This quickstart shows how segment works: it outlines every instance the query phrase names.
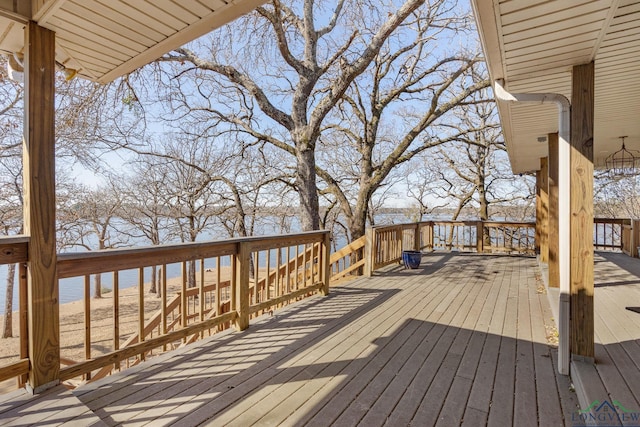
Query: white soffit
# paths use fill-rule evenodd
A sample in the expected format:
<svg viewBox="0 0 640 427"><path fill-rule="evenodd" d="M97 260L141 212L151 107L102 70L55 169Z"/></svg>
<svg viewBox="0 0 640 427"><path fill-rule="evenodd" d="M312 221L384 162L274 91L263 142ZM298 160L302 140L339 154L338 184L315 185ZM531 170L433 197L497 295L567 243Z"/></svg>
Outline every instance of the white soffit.
<svg viewBox="0 0 640 427"><path fill-rule="evenodd" d="M602 167L607 156L620 148L619 136L626 135L627 148L640 150L640 38L640 0L472 0L488 65L492 79L504 78L508 90L512 92L537 93L559 93L571 98L571 67L595 60L595 115L594 160L596 167ZM539 169L539 158L547 155L547 145L538 141L548 133L557 131L557 112L554 106L509 105L499 102L499 110L513 171L519 173Z"/></svg>
<svg viewBox="0 0 640 427"><path fill-rule="evenodd" d="M134 70L156 59L162 55L203 35L235 19L262 4L266 0L47 0L32 0L32 20L56 33L56 59L66 67L78 69L80 75L91 80L105 83ZM0 0L0 50L7 53L22 50L24 22L29 18L16 14L13 20L12 11L2 9L5 3Z"/></svg>

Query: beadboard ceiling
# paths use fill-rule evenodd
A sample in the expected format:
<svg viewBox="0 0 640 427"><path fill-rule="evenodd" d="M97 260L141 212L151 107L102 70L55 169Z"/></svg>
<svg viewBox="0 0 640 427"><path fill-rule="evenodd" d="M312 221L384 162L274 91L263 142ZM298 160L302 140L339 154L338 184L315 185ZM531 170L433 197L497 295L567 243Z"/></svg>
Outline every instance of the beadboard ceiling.
<svg viewBox="0 0 640 427"><path fill-rule="evenodd" d="M76 69L82 77L104 83L111 81L152 61L165 53L201 36L252 10L266 0L19 0L0 0L0 51L9 54L22 51L23 47L25 22L32 20L56 33L56 60L68 68Z"/></svg>
<svg viewBox="0 0 640 427"><path fill-rule="evenodd" d="M595 61L595 96L594 161L596 169L604 167L605 158L622 147L620 136L627 136L625 141L627 149L640 150L640 0L472 0L478 26L490 73L492 79L504 79L507 90L513 93L561 93L571 100L571 72L573 66ZM519 105L499 102L499 110L513 171L517 173L539 170L539 158L547 155L546 134L558 131L557 108L553 105Z"/></svg>

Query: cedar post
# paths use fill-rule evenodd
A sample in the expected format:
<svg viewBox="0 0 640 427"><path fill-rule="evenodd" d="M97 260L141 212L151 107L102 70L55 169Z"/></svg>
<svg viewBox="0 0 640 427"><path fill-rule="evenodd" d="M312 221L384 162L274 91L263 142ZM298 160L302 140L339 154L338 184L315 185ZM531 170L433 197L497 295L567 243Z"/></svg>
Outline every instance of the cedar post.
<svg viewBox="0 0 640 427"><path fill-rule="evenodd" d="M249 286L250 276L251 248L249 242L239 242L237 251L235 255L235 279L234 288L236 289L235 296L235 308L237 315L235 322L235 328L240 331L247 329L249 325Z"/></svg>
<svg viewBox="0 0 640 427"><path fill-rule="evenodd" d="M546 157L540 159L540 200L541 204L540 245L540 262L548 262L549 247L548 243L549 225L549 208L548 185L549 180L548 173L548 158Z"/></svg>
<svg viewBox="0 0 640 427"><path fill-rule="evenodd" d="M421 250L421 223L417 221L415 226L414 233L414 250L419 251Z"/></svg>
<svg viewBox="0 0 640 427"><path fill-rule="evenodd" d="M593 141L594 119L594 62L573 67L572 86L571 135L570 201L571 207L570 215L571 247L570 255L571 319L571 350L572 354L591 359L594 355L594 260L593 237Z"/></svg>
<svg viewBox="0 0 640 427"><path fill-rule="evenodd" d="M30 238L28 247L29 259L27 266L28 310L28 331L30 368L28 386L33 393L38 393L59 384L60 357L59 334L59 318L55 214L55 144L54 127L55 33L30 21L25 27L25 68L23 173L24 189L24 222L25 232Z"/></svg>
<svg viewBox="0 0 640 427"><path fill-rule="evenodd" d="M559 288L560 283L559 252L559 224L558 205L559 201L558 182L559 167L558 158L558 133L553 133L548 135L549 152L548 159L548 256L548 281L549 287Z"/></svg>
<svg viewBox="0 0 640 427"><path fill-rule="evenodd" d="M365 234L364 259L364 275L367 277L371 277L373 273L374 257L374 252L373 248L375 243L374 240L374 231L372 227L366 229Z"/></svg>

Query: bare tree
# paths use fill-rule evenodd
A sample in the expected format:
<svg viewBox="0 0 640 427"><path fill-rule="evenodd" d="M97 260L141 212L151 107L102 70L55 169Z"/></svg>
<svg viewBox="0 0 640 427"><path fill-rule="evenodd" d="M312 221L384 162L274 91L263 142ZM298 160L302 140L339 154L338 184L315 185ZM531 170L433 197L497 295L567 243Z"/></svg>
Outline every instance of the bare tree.
<svg viewBox="0 0 640 427"><path fill-rule="evenodd" d="M88 251L118 248L128 246L128 234L125 230L126 225L121 217L121 211L123 200L121 191L113 182L109 182L107 185L93 189L80 185L73 186L73 190L66 193L66 197L60 198L66 203L60 203L58 211L60 234L64 236L60 241L67 247L80 248ZM102 298L102 289L101 274L95 274L94 279L94 285L93 298Z"/></svg>
<svg viewBox="0 0 640 427"><path fill-rule="evenodd" d="M607 170L596 174L594 195L595 201L596 215L607 217L636 218L640 218L640 175L630 176L611 176Z"/></svg>
<svg viewBox="0 0 640 427"><path fill-rule="evenodd" d="M497 116L495 102L477 102L467 104L462 107L456 121L451 122L446 126L453 129L458 136L455 140L437 149L435 153L424 158L422 167L429 176L422 184L418 183L412 185L428 186L431 199L455 201L455 206L451 219L456 220L466 207L473 207L476 217L485 221L491 218L497 211L497 206L508 205L512 208L522 201L531 197L527 186L522 184L522 179L511 172ZM481 99L487 99L486 95L480 94Z"/></svg>
<svg viewBox="0 0 640 427"><path fill-rule="evenodd" d="M165 161L155 156L142 155L131 163L132 174L120 177L119 186L123 201L120 211L121 218L131 225L128 231L131 238L137 241L144 239L152 245L159 245L174 238L170 231L168 214L169 210L167 188L167 172L164 166ZM161 296L161 288L157 285L160 279L157 266L151 266L151 284L148 292Z"/></svg>
<svg viewBox="0 0 640 427"><path fill-rule="evenodd" d="M478 102L474 94L489 86L489 80L478 71L482 61L478 54L466 52L462 49L441 49L438 53L436 46L462 38L462 33L470 29L468 23L472 21L469 11L462 15L447 2L431 2L413 13L410 20L399 26L388 44L381 49L366 72L356 78L338 105L338 121L328 124L321 140L323 160L319 161L318 174L327 185L327 191L334 195L347 221L353 239L363 235L369 216L368 211L372 195L385 184L393 171L422 152L444 143L458 139L472 129L449 129L443 125L456 117L452 114L467 104Z"/></svg>
<svg viewBox="0 0 640 427"><path fill-rule="evenodd" d="M174 78L170 78L172 107L182 121L189 114L191 119L225 124L241 133L245 139L270 143L295 158L295 186L299 195L301 225L304 230L317 229L321 223L317 189L315 152L325 120L356 77L365 71L397 28L405 22L423 4L425 0L406 0L399 6L340 0L336 2L305 0L301 4L291 1L272 0L269 4L257 8L254 13L217 33L230 32L223 37L211 37L209 45L198 48L182 48L160 59L175 64ZM190 89L181 83L187 75L194 81L189 97L179 92ZM240 57L253 58L244 63L237 61ZM214 95L220 103L211 102Z"/></svg>
<svg viewBox="0 0 640 427"><path fill-rule="evenodd" d="M10 235L21 234L23 230L22 207L23 207L22 188L22 167L20 159L18 156L0 158L0 235ZM7 268L4 313L4 325L2 335L3 338L13 337L13 322L12 314L13 312L13 301L14 287L16 276L16 264L8 264Z"/></svg>
<svg viewBox="0 0 640 427"><path fill-rule="evenodd" d="M22 85L9 79L6 70L6 58L0 55L0 234L5 235L22 234L23 227L22 209L23 205L22 190L22 164L21 160L22 138ZM12 317L14 286L16 275L16 264L8 264L7 270L5 296L3 338L12 337L13 321Z"/></svg>

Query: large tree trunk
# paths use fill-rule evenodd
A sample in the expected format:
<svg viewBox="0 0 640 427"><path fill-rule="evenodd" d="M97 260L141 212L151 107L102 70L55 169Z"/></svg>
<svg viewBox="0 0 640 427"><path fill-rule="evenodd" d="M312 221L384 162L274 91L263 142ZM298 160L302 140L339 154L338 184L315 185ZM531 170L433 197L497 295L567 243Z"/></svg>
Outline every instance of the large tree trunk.
<svg viewBox="0 0 640 427"><path fill-rule="evenodd" d="M187 270L188 277L187 286L188 288L192 288L196 286L196 261L188 261L188 272Z"/></svg>
<svg viewBox="0 0 640 427"><path fill-rule="evenodd" d="M151 269L151 277L149 293L157 293L157 289L158 289L157 285L158 281L157 268L156 266L152 266Z"/></svg>
<svg viewBox="0 0 640 427"><path fill-rule="evenodd" d="M9 338L13 336L12 333L13 325L12 321L13 303L13 293L15 277L16 268L16 264L9 264L7 272L6 291L5 297L4 320L4 328L2 338Z"/></svg>
<svg viewBox="0 0 640 427"><path fill-rule="evenodd" d="M366 230L367 216L367 211L366 207L356 206L356 208L352 218L350 218L349 225L349 231L351 235L351 242L365 235Z"/></svg>
<svg viewBox="0 0 640 427"><path fill-rule="evenodd" d="M489 202L487 198L485 183L485 177L484 173L479 174L478 183L479 212L480 221L488 221L489 217L488 208L489 210ZM490 230L483 226L483 236L480 237L483 239L483 247L486 248L490 248L491 246ZM489 249L485 250L489 253Z"/></svg>
<svg viewBox="0 0 640 427"><path fill-rule="evenodd" d="M316 184L315 159L314 150L310 148L297 149L297 165L296 184L299 196L301 208L300 215L301 227L303 231L319 230L320 226L320 220L319 203Z"/></svg>
<svg viewBox="0 0 640 427"><path fill-rule="evenodd" d="M103 297L102 296L101 278L101 274L95 274L94 277L94 298L98 299Z"/></svg>

